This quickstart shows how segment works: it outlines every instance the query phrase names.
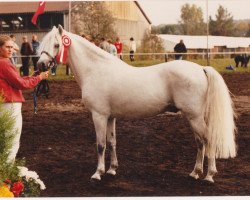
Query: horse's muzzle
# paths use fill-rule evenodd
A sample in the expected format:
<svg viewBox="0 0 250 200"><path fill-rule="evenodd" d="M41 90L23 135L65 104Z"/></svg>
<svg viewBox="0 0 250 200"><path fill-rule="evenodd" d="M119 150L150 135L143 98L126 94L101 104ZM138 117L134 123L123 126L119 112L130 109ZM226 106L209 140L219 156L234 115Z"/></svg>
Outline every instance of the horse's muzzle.
<svg viewBox="0 0 250 200"><path fill-rule="evenodd" d="M41 73L42 72L48 71L48 70L56 65L56 62L53 60L46 63L44 62L38 62L37 66L38 64L38 69Z"/></svg>
<svg viewBox="0 0 250 200"><path fill-rule="evenodd" d="M40 62L36 65L38 65L38 69L40 72L44 72L49 70L50 66L49 68L49 64L46 65L44 62Z"/></svg>

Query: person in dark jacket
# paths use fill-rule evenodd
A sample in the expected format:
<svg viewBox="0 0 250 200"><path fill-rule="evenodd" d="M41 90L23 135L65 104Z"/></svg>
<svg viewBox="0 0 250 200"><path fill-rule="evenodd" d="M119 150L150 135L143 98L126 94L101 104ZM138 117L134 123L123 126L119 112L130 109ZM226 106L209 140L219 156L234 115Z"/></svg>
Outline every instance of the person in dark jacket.
<svg viewBox="0 0 250 200"><path fill-rule="evenodd" d="M175 45L174 49L175 53L186 53L187 51L186 47L183 41L184 40L180 40L180 42L179 43ZM175 54L175 59L178 60L182 60L183 56L182 54Z"/></svg>
<svg viewBox="0 0 250 200"><path fill-rule="evenodd" d="M37 71L38 70L37 63L39 58L38 55L38 48L40 44L37 40L37 35L33 35L32 38L32 44L31 42L33 51L32 54L32 60L34 68L34 71Z"/></svg>
<svg viewBox="0 0 250 200"><path fill-rule="evenodd" d="M32 48L30 43L28 42L27 37L28 36L23 36L23 42L21 46L21 50L20 52L22 56L21 61L22 59L22 67L21 71L23 72L23 76L29 76L29 67L30 55L32 55Z"/></svg>

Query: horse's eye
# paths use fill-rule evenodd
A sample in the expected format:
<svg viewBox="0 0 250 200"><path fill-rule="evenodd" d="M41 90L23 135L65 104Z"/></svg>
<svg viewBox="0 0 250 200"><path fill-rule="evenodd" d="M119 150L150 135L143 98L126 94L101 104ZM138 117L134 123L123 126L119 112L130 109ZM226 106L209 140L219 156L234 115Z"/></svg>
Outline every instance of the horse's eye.
<svg viewBox="0 0 250 200"><path fill-rule="evenodd" d="M54 46L55 48L59 48L59 44L55 44Z"/></svg>

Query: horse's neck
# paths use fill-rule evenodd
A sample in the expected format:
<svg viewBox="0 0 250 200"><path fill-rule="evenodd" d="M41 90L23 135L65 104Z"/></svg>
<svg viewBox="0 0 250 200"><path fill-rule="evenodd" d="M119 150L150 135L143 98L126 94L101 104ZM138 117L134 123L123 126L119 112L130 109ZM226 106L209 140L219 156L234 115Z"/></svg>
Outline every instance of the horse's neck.
<svg viewBox="0 0 250 200"><path fill-rule="evenodd" d="M82 39L80 39L73 35L72 38L72 44L70 48L69 49L68 59L68 63L80 87L84 84L84 80L90 75L93 70L97 70L105 65L107 65L106 63L110 61L106 58L106 57L105 53L101 52L100 53L100 49L95 49L98 47L92 46L86 41L82 41Z"/></svg>
<svg viewBox="0 0 250 200"><path fill-rule="evenodd" d="M95 46L95 45L88 42L76 35L69 33L69 36L72 37L72 44L70 48L69 49L69 53L68 62L80 87L84 86L84 81L90 76L94 76L97 74L103 73L107 73L108 70L114 73L118 71L124 70L128 69L128 65L119 59Z"/></svg>

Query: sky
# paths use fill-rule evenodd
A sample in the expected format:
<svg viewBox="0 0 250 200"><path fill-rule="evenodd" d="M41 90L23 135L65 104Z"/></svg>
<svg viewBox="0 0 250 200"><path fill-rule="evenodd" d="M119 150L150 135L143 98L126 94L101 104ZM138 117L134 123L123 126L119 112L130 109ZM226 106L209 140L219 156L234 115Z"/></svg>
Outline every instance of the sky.
<svg viewBox="0 0 250 200"><path fill-rule="evenodd" d="M152 23L152 25L167 24L176 24L180 20L181 8L185 3L194 4L202 8L203 12L204 21L206 22L207 18L206 1L208 1L208 16L212 16L213 19L215 19L215 15L220 4L229 11L235 20L240 19L250 19L250 0L137 0ZM14 1L18 0L0 0L1 1L9 2ZM41 0L20 0L23 1L43 1ZM114 1L127 1L125 0L111 0ZM64 1L69 1L67 0L61 0ZM46 0L51 1L53 0Z"/></svg>
<svg viewBox="0 0 250 200"><path fill-rule="evenodd" d="M206 23L207 19L206 4L206 0L138 0L139 3L148 17L151 21L153 25L166 24L176 24L180 20L181 8L185 3L194 4L197 6L202 8L204 20ZM229 11L235 20L240 19L250 19L250 0L208 0L208 16L212 16L213 19L215 19L215 15L220 4Z"/></svg>

